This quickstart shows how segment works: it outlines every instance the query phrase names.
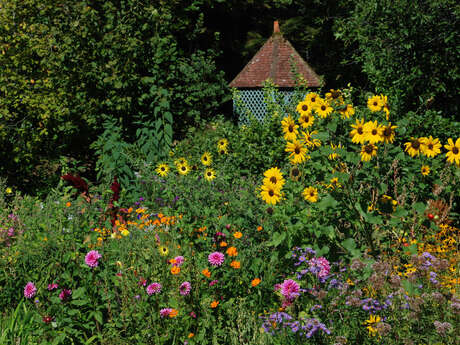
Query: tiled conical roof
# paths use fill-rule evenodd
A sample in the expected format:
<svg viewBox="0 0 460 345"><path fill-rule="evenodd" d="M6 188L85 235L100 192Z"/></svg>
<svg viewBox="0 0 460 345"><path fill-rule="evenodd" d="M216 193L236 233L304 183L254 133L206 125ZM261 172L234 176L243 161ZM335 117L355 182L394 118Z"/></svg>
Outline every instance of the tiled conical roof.
<svg viewBox="0 0 460 345"><path fill-rule="evenodd" d="M229 85L230 87L243 88L257 88L262 87L264 81L269 78L279 87L295 87L295 76L291 71L291 56L298 72L306 79L309 87L320 87L320 79L318 76L308 64L297 52L286 38L285 40L279 31L278 22L274 23L274 33L251 60Z"/></svg>

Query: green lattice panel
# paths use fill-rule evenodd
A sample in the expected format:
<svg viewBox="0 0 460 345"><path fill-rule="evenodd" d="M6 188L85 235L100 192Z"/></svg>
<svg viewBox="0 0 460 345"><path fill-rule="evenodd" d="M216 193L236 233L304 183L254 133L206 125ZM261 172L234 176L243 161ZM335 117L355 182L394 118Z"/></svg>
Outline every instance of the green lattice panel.
<svg viewBox="0 0 460 345"><path fill-rule="evenodd" d="M240 90L241 99L244 105L253 115L259 121L263 122L266 114L266 105L264 99L264 95L263 90ZM239 124L245 124L249 122L249 121L246 115L245 109L241 109L237 106L235 101L233 101L233 108L234 114L238 115ZM284 96L284 103L289 104L294 93L293 91L277 91Z"/></svg>

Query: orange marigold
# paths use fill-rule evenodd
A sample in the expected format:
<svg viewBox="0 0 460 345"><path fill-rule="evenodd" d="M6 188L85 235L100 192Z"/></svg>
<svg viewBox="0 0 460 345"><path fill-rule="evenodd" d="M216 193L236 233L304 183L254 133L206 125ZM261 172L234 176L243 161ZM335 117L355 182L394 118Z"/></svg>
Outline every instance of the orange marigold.
<svg viewBox="0 0 460 345"><path fill-rule="evenodd" d="M176 266L173 266L171 269L171 273L174 275L179 274L180 272L180 267Z"/></svg>
<svg viewBox="0 0 460 345"><path fill-rule="evenodd" d="M232 261L230 265L232 267L236 269L238 269L242 266L241 265L239 261Z"/></svg>
<svg viewBox="0 0 460 345"><path fill-rule="evenodd" d="M210 278L211 274L211 273L207 268L203 270L202 269L202 274L209 278Z"/></svg>
<svg viewBox="0 0 460 345"><path fill-rule="evenodd" d="M190 332L192 333L189 333L188 338L190 338L194 337L194 333Z"/></svg>
<svg viewBox="0 0 460 345"><path fill-rule="evenodd" d="M178 310L174 309L172 309L169 314L169 317L172 318L177 316L178 314Z"/></svg>
<svg viewBox="0 0 460 345"><path fill-rule="evenodd" d="M236 232L232 235L237 239L238 239L242 237L242 233L238 231L239 232Z"/></svg>
<svg viewBox="0 0 460 345"><path fill-rule="evenodd" d="M263 229L263 227L262 226L258 226L257 229L257 231L262 231Z"/></svg>
<svg viewBox="0 0 460 345"><path fill-rule="evenodd" d="M228 244L224 241L220 242L220 244L221 247L226 247L227 245Z"/></svg>
<svg viewBox="0 0 460 345"><path fill-rule="evenodd" d="M211 304L211 308L213 308L213 309L217 307L219 303L219 301L214 300Z"/></svg>
<svg viewBox="0 0 460 345"><path fill-rule="evenodd" d="M236 256L238 255L237 248L236 248L232 246L233 247L229 247L226 252L228 255L232 257L232 256Z"/></svg>
<svg viewBox="0 0 460 345"><path fill-rule="evenodd" d="M254 287L260 284L261 280L262 279L256 278L252 280L251 285L253 287Z"/></svg>

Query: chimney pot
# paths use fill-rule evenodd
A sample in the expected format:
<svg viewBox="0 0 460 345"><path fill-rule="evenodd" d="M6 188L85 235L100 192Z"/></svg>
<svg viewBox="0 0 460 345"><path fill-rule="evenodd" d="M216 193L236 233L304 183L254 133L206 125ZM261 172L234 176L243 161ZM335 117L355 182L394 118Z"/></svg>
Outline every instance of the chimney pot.
<svg viewBox="0 0 460 345"><path fill-rule="evenodd" d="M274 33L280 33L279 25L278 21L274 21Z"/></svg>

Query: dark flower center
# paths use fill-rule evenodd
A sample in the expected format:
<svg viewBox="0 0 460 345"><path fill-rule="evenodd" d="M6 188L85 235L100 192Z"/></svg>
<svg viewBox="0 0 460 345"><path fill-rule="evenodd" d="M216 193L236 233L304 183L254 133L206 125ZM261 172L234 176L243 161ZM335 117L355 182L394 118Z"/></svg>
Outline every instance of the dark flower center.
<svg viewBox="0 0 460 345"><path fill-rule="evenodd" d="M375 106L377 106L378 104L375 100L373 104Z"/></svg>
<svg viewBox="0 0 460 345"><path fill-rule="evenodd" d="M163 171L165 171L165 168L163 167L160 169Z"/></svg>
<svg viewBox="0 0 460 345"><path fill-rule="evenodd" d="M297 154L300 154L300 148L296 147L294 151L296 155Z"/></svg>
<svg viewBox="0 0 460 345"><path fill-rule="evenodd" d="M326 110L326 106L324 105L322 105L321 108L322 111L325 111Z"/></svg>
<svg viewBox="0 0 460 345"><path fill-rule="evenodd" d="M275 176L273 176L270 178L270 182L272 182L274 184L278 183L277 182L277 180Z"/></svg>
<svg viewBox="0 0 460 345"><path fill-rule="evenodd" d="M182 171L186 171L186 167L182 167L182 169L181 167Z"/></svg>
<svg viewBox="0 0 460 345"><path fill-rule="evenodd" d="M431 144L428 144L428 148L429 150L433 150L433 144L429 143Z"/></svg>
<svg viewBox="0 0 460 345"><path fill-rule="evenodd" d="M416 150L420 148L420 142L417 140L413 140L411 143L412 148L416 149Z"/></svg>
<svg viewBox="0 0 460 345"><path fill-rule="evenodd" d="M383 132L384 136L386 137L390 137L392 133L391 128L385 128Z"/></svg>
<svg viewBox="0 0 460 345"><path fill-rule="evenodd" d="M268 194L269 194L270 197L273 197L274 195L274 191L272 190L270 190Z"/></svg>
<svg viewBox="0 0 460 345"><path fill-rule="evenodd" d="M364 150L366 150L364 151L368 154L372 154L373 150L373 146L371 145L366 145Z"/></svg>
<svg viewBox="0 0 460 345"><path fill-rule="evenodd" d="M311 102L316 102L314 101L316 100L314 96L312 99L311 97Z"/></svg>
<svg viewBox="0 0 460 345"><path fill-rule="evenodd" d="M372 135L377 135L378 133L379 132L375 129L372 130Z"/></svg>
<svg viewBox="0 0 460 345"><path fill-rule="evenodd" d="M206 161L207 159L206 155L203 159Z"/></svg>
<svg viewBox="0 0 460 345"><path fill-rule="evenodd" d="M339 97L340 96L340 92L336 91L333 91L331 94L332 98L335 99Z"/></svg>
<svg viewBox="0 0 460 345"><path fill-rule="evenodd" d="M357 133L359 134L363 134L363 128L362 127L358 127L357 129Z"/></svg>
<svg viewBox="0 0 460 345"><path fill-rule="evenodd" d="M313 197L315 196L315 194L312 190L312 192L310 192L310 196Z"/></svg>
<svg viewBox="0 0 460 345"><path fill-rule="evenodd" d="M300 173L299 169L295 168L292 170L292 175L295 177L299 175Z"/></svg>
<svg viewBox="0 0 460 345"><path fill-rule="evenodd" d="M456 155L457 154L459 153L459 149L458 148L454 146L452 149L452 153Z"/></svg>
<svg viewBox="0 0 460 345"><path fill-rule="evenodd" d="M226 151L222 150L221 149L220 154L224 154L225 152Z"/></svg>
<svg viewBox="0 0 460 345"><path fill-rule="evenodd" d="M302 108L303 111L307 111L308 110L308 106L307 105L303 105Z"/></svg>
<svg viewBox="0 0 460 345"><path fill-rule="evenodd" d="M213 173L209 172L207 174L209 177L213 175L211 174Z"/></svg>
<svg viewBox="0 0 460 345"><path fill-rule="evenodd" d="M289 125L288 130L289 132L293 132L294 128L293 129L293 125Z"/></svg>

